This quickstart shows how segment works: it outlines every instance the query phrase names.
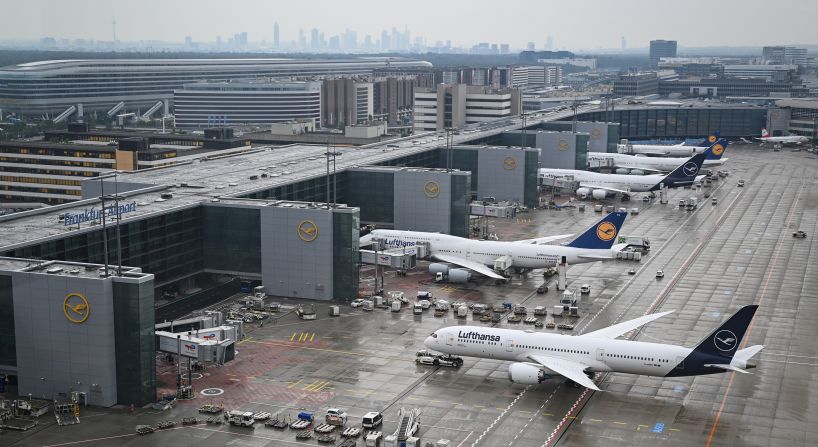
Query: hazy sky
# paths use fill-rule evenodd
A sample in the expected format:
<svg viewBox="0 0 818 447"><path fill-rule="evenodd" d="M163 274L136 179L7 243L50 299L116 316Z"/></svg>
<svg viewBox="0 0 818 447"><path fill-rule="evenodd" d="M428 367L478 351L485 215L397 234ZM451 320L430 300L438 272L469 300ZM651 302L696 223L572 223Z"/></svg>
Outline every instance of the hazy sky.
<svg viewBox="0 0 818 447"><path fill-rule="evenodd" d="M73 0L5 0L0 7L0 39L37 39L45 36L112 40L111 17L116 17L118 39L123 41L150 40L182 41L186 35L196 41L214 41L217 36L227 37L242 31L248 32L250 41L272 40L273 21L279 21L282 41L295 40L299 29L319 28L328 36L340 33L349 28L357 31L359 44L367 33L377 39L382 29L409 27L413 34L425 37L428 43L449 39L456 45L480 42L505 43L521 48L530 40L541 48L549 35L553 35L555 46L561 49L619 48L621 35L625 37L629 48L645 47L651 38L677 39L680 46L758 46L774 44L818 44L818 1L810 0L543 0L472 0L468 1L424 0L383 1L339 0L282 1L274 0Z"/></svg>

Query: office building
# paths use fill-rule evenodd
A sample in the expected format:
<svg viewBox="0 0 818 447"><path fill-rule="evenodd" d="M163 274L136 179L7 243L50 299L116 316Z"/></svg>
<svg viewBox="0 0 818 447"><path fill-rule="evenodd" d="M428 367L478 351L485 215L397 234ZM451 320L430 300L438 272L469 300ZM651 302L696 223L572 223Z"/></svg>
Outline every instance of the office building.
<svg viewBox="0 0 818 447"><path fill-rule="evenodd" d="M519 115L521 108L520 90L516 89L494 90L488 87L469 86L464 84L457 84L451 85L441 84L435 89L416 89L414 96L414 128L416 132L439 130L447 128L456 128L507 117Z"/></svg>
<svg viewBox="0 0 818 447"><path fill-rule="evenodd" d="M144 132L89 131L87 124L70 124L67 131L46 132L44 141L0 141L0 202L9 203L31 204L35 203L52 205L81 200L81 182L117 170L128 171L151 168L188 161L210 155L234 153L249 149L250 142L242 139L233 138L231 129L206 130L206 136L163 134Z"/></svg>
<svg viewBox="0 0 818 447"><path fill-rule="evenodd" d="M787 134L806 136L814 141L818 141L818 99L812 98L806 99L787 99L776 101L776 105L777 109L772 109L769 117L771 121L774 119L781 119L786 122L785 126ZM768 126L768 129L775 130L774 126Z"/></svg>
<svg viewBox="0 0 818 447"><path fill-rule="evenodd" d="M534 66L515 66L511 68L511 81L513 86L518 87L539 87L559 85L563 79L563 71L561 66L555 65L543 66L545 65L538 65Z"/></svg>
<svg viewBox="0 0 818 447"><path fill-rule="evenodd" d="M798 67L794 65L724 65L724 75L727 76L741 78L760 78L767 81L778 82L784 82L799 81L798 71Z"/></svg>
<svg viewBox="0 0 818 447"><path fill-rule="evenodd" d="M341 59L286 59L282 58L256 59L117 59L50 61L33 62L0 68L0 107L4 114L55 116L80 103L84 112L106 112L122 101L126 110L145 110L160 101L172 99L174 91L192 82L271 77L344 75L371 75L376 68L388 68L394 71L405 69L430 69L431 63L397 57L369 57ZM100 78L99 73L107 74Z"/></svg>
<svg viewBox="0 0 818 447"><path fill-rule="evenodd" d="M649 57L649 62L651 67L658 67L658 64L661 58L669 58L676 57L677 53L677 41L673 40L650 40Z"/></svg>
<svg viewBox="0 0 818 447"><path fill-rule="evenodd" d="M808 65L807 49L803 48L776 46L765 46L762 50L762 55L761 64L766 65L795 65L801 67Z"/></svg>
<svg viewBox="0 0 818 447"><path fill-rule="evenodd" d="M327 78L322 81L321 122L322 126L342 128L346 126L366 123L374 118L374 96L373 83L366 79L345 77L341 78Z"/></svg>
<svg viewBox="0 0 818 447"><path fill-rule="evenodd" d="M321 82L311 81L281 81L270 79L253 79L213 82L201 82L186 84L180 89L174 90L173 95L176 127L185 128L201 128L219 126L253 125L277 123L295 120L310 120L318 124L321 118Z"/></svg>
<svg viewBox="0 0 818 447"><path fill-rule="evenodd" d="M387 77L376 77L372 79L373 91L373 120L385 121L391 124L401 123L406 124L411 122L412 111L414 95L414 90L417 86L418 82L418 77L414 76L391 76Z"/></svg>
<svg viewBox="0 0 818 447"><path fill-rule="evenodd" d="M731 96L748 97L767 97L771 96L786 97L808 97L809 91L801 82L783 81L770 81L762 77L724 77L716 78L660 80L658 86L658 93L662 95L674 95L698 97L727 97Z"/></svg>
<svg viewBox="0 0 818 447"><path fill-rule="evenodd" d="M613 82L613 93L622 96L643 96L659 93L659 75L655 72L644 72L640 73L629 73L621 75Z"/></svg>

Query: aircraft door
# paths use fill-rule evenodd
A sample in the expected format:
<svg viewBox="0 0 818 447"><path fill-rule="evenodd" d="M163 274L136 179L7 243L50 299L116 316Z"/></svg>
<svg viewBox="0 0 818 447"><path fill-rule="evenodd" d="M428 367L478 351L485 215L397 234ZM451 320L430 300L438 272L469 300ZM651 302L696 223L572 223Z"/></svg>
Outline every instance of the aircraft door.
<svg viewBox="0 0 818 447"><path fill-rule="evenodd" d="M512 352L513 350L514 343L513 340L509 340L507 341L506 350L508 352Z"/></svg>
<svg viewBox="0 0 818 447"><path fill-rule="evenodd" d="M601 362L604 362L604 353L605 353L604 349L600 348L601 349L597 349L597 360Z"/></svg>

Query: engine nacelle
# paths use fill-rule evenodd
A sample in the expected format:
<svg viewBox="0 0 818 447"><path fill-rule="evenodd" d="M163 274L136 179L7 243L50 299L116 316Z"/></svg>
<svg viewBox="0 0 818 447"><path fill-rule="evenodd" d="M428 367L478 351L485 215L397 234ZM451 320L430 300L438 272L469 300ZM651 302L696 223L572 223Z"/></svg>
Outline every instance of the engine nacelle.
<svg viewBox="0 0 818 447"><path fill-rule="evenodd" d="M585 187L581 187L576 190L576 194L579 198L583 199L587 199L590 196L591 192L590 188Z"/></svg>
<svg viewBox="0 0 818 447"><path fill-rule="evenodd" d="M631 176L632 175L645 175L645 171L638 169L634 169L630 171Z"/></svg>
<svg viewBox="0 0 818 447"><path fill-rule="evenodd" d="M625 175L629 174L630 171L628 169L624 168L617 168L615 171L615 173L621 175Z"/></svg>
<svg viewBox="0 0 818 447"><path fill-rule="evenodd" d="M547 377L543 370L535 366L525 363L514 363L509 366L509 380L515 383L530 385L538 384L545 380Z"/></svg>
<svg viewBox="0 0 818 447"><path fill-rule="evenodd" d="M464 269L449 269L448 274L448 282L453 283L467 283L471 276L471 271Z"/></svg>
<svg viewBox="0 0 818 447"><path fill-rule="evenodd" d="M448 274L450 269L448 265L447 264L439 263L431 263L428 268L430 273L434 275L438 273L443 273L444 275Z"/></svg>
<svg viewBox="0 0 818 447"><path fill-rule="evenodd" d="M601 200L605 199L607 197L607 193L605 190L597 189L592 191L592 196L594 199Z"/></svg>

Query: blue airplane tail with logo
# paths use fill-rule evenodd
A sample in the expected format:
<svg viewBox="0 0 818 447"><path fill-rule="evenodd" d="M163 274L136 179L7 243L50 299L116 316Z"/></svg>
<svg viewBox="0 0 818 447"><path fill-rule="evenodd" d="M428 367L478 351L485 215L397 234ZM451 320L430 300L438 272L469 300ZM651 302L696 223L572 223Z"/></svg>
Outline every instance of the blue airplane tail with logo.
<svg viewBox="0 0 818 447"><path fill-rule="evenodd" d="M702 140L701 141L698 145L699 146L708 147L716 143L719 139L719 131L714 131L709 135Z"/></svg>
<svg viewBox="0 0 818 447"><path fill-rule="evenodd" d="M729 141L725 139L718 139L716 142L709 146L708 154L705 159L708 160L717 160L721 159L729 143Z"/></svg>
<svg viewBox="0 0 818 447"><path fill-rule="evenodd" d="M748 305L741 308L719 327L701 341L694 349L695 353L724 358L729 360L734 356L751 322L759 305Z"/></svg>
<svg viewBox="0 0 818 447"><path fill-rule="evenodd" d="M590 249L610 249L613 245L627 215L625 212L615 212L609 214L593 225L583 233L566 245L567 247Z"/></svg>
<svg viewBox="0 0 818 447"><path fill-rule="evenodd" d="M663 184L670 188L689 185L693 184L698 174L705 159L712 152L712 147L701 153L693 155L690 159L665 176L661 181L654 186L653 190L658 190L661 184Z"/></svg>

